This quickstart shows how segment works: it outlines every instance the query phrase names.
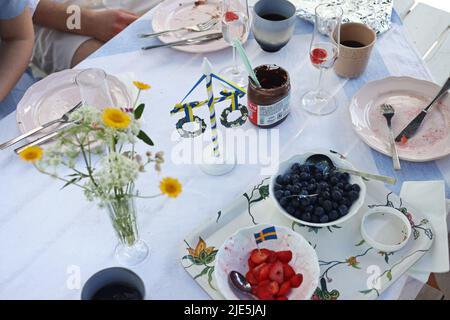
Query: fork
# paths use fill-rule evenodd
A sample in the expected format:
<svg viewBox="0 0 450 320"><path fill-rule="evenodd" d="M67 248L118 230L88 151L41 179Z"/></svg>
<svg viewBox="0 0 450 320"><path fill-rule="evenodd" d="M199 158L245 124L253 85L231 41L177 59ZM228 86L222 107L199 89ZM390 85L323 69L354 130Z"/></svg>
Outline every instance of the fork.
<svg viewBox="0 0 450 320"><path fill-rule="evenodd" d="M392 158L393 162L393 166L395 170L399 170L402 168L401 167L396 146L393 133L391 122L392 119L395 114L395 111L391 104L382 104L381 107L383 116L386 118L387 124L389 131L389 140L391 151Z"/></svg>
<svg viewBox="0 0 450 320"><path fill-rule="evenodd" d="M21 141L26 138L35 134L42 130L51 126L57 123L61 123L65 124L70 122L69 119L70 115L76 110L80 107L82 106L82 102L79 102L79 103L63 114L63 116L57 119L51 121L31 130L23 134L0 145L0 150L2 150Z"/></svg>
<svg viewBox="0 0 450 320"><path fill-rule="evenodd" d="M208 21L196 24L196 25L167 30L154 33L146 34L140 34L139 37L142 38L154 37L168 33L184 30L196 32L200 32L207 31L214 27L217 23L219 21L215 18L213 18L209 20Z"/></svg>

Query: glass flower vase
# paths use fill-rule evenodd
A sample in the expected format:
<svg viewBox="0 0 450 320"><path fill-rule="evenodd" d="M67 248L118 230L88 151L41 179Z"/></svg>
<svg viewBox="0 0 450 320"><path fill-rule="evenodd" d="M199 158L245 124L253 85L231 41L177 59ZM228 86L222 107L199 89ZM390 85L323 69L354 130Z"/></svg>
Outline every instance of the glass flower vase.
<svg viewBox="0 0 450 320"><path fill-rule="evenodd" d="M114 254L115 258L121 265L128 266L134 266L144 261L148 256L149 252L149 248L145 242L139 238L138 226L137 225L135 201L133 197L127 197L125 196L106 202L105 205L110 217L114 229L118 237L119 241Z"/></svg>

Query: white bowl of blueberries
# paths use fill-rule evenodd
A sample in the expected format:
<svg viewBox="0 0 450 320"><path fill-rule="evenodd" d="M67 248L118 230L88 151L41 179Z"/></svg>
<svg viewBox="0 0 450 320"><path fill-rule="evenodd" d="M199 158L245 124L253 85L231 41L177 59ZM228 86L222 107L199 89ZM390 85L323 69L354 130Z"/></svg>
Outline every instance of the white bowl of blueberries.
<svg viewBox="0 0 450 320"><path fill-rule="evenodd" d="M341 224L354 216L363 205L366 193L366 186L361 177L355 176L340 172L338 169L355 169L352 164L338 154L329 151L315 150L294 156L288 160L280 163L278 171L271 179L269 193L279 211L288 218L303 225L314 227L324 227ZM336 168L327 168L318 164L305 163L312 155L326 155L332 162Z"/></svg>

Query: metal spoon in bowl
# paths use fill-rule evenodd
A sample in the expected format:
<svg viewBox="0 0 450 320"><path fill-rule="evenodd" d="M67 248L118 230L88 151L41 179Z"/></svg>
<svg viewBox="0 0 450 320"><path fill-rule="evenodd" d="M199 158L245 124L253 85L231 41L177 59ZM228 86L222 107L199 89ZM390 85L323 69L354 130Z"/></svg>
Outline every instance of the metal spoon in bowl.
<svg viewBox="0 0 450 320"><path fill-rule="evenodd" d="M231 285L231 287L234 293L242 300L257 300L257 298L251 293L252 289L250 284L242 274L236 271L231 271L229 275L229 281Z"/></svg>
<svg viewBox="0 0 450 320"><path fill-rule="evenodd" d="M324 172L328 172L334 170L344 173L348 173L357 176L370 179L384 182L390 184L396 184L396 179L392 177L386 176L376 175L364 172L348 169L341 168L337 168L329 157L323 154L314 154L306 159L305 164L313 165L319 168Z"/></svg>

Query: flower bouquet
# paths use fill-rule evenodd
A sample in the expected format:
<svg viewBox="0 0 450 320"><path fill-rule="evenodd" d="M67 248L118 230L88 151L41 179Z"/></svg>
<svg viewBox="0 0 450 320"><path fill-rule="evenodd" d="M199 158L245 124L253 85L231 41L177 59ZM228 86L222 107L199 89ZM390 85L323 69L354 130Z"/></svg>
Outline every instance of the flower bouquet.
<svg viewBox="0 0 450 320"><path fill-rule="evenodd" d="M141 141L152 147L153 143L147 134L141 130L141 118L145 108L144 104L137 105L141 91L150 89L149 85L135 81L134 84L139 90L134 106L120 109L108 108L102 110L89 106L83 106L72 113L70 120L76 125L61 132L51 145L44 149L38 146L33 146L26 149L19 154L22 159L33 163L38 171L64 182L63 188L70 186L78 187L82 189L88 201L95 201L108 212L114 229L120 241L115 252L115 256L121 264L131 266L142 262L148 255L149 248L139 237L136 216L135 198L153 198L164 194L170 197L177 197L180 193L182 188L177 179L165 178L160 183L160 194L148 196L141 195L135 188L135 183L140 173L144 173L149 165L153 165L156 171L160 172L164 157L162 152L153 153L149 150L143 156L134 151L137 141ZM65 168L65 173L61 175L62 168Z"/></svg>

